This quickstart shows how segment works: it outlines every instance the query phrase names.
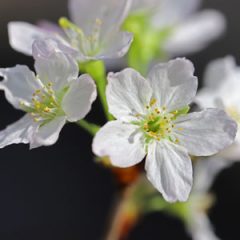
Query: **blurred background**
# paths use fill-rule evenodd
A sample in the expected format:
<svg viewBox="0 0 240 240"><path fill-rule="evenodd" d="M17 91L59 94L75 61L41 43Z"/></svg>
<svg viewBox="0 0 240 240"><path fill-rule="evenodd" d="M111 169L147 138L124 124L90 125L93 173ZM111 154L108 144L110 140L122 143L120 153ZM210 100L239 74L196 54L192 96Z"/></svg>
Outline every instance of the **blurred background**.
<svg viewBox="0 0 240 240"><path fill-rule="evenodd" d="M110 172L94 162L94 158L91 152L91 139L89 135L74 124L65 126L57 143L51 147L29 151L27 145L16 145L0 150L0 240L7 240L44 240L56 239L61 240L99 240L104 235L110 209L114 199L116 184ZM32 59L12 50L8 44L7 27L7 22L19 20L34 23L41 19L46 19L56 22L60 16L67 16L67 0L43 0L39 1L25 0L0 0L0 67L9 67L18 64L25 64L32 68L33 64ZM213 186L213 190L217 196L217 201L215 205L210 211L210 218L219 237L224 240L240 240L239 228L240 204L240 164L235 164L234 166L223 171L216 180ZM202 7L218 9L224 13L228 22L228 29L224 36L200 53L188 56L194 62L196 69L196 74L201 82L203 71L210 60L228 55L234 55L240 64L240 30L239 23L240 19L239 10L240 4L239 0L205 0ZM131 233L129 239L134 240L170 239L186 240L190 239L184 229L182 223L178 220L160 213L150 214L140 221ZM22 116L22 112L17 112L5 99L1 91L0 96L0 129L2 129ZM96 121L100 124L104 123L103 115L99 104L95 103L93 112L89 115L89 119Z"/></svg>

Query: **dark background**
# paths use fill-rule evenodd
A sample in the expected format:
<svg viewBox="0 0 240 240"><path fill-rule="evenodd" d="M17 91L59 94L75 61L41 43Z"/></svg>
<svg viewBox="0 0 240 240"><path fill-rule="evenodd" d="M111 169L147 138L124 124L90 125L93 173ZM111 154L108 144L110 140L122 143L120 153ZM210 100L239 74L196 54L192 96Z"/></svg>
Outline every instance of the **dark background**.
<svg viewBox="0 0 240 240"><path fill-rule="evenodd" d="M56 240L99 240L105 232L106 221L112 204L116 185L110 173L98 164L94 163L91 151L91 138L82 130L73 124L65 126L57 143L51 147L29 151L28 146L20 145L10 146L0 151L0 240L6 240ZM12 50L8 44L7 29L7 22L14 20L19 20L33 23L40 19L47 19L55 21L61 16L67 16L67 0L43 0L39 1L27 0L0 0L0 67L9 67L18 64L26 64L32 67L32 59ZM216 229L217 235L224 240L240 240L239 226L240 206L240 164L236 164L231 168L223 171L217 179L213 188L219 198L217 204L210 210L210 217ZM203 5L204 8L208 7L221 10L226 16L228 21L228 29L225 35L200 53L189 56L196 66L196 74L201 78L204 68L210 60L230 54L240 60L240 53L239 0L206 0ZM180 221L162 214L157 213L146 216L133 231L129 239L133 240L172 239L185 240L189 239ZM22 114L14 109L6 101L1 92L0 97L0 130L19 118ZM94 110L88 117L102 123L100 107L95 103Z"/></svg>

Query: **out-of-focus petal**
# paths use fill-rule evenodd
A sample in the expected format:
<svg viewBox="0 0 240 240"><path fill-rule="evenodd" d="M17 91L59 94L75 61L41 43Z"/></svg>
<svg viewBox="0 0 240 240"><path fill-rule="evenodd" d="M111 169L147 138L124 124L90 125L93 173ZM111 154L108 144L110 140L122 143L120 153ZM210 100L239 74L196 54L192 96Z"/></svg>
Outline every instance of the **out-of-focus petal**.
<svg viewBox="0 0 240 240"><path fill-rule="evenodd" d="M32 46L33 42L37 39L43 39L49 36L47 32L46 32L40 28L28 23L24 22L10 22L8 25L9 42L10 42L11 47L17 51L18 51L30 56L32 55Z"/></svg>
<svg viewBox="0 0 240 240"><path fill-rule="evenodd" d="M193 16L188 19L183 23L175 28L170 39L167 42L164 48L169 54L173 55L177 55L186 54L198 51L203 49L208 44L212 41L216 39L223 33L226 28L226 22L225 18L221 13L214 10L205 10Z"/></svg>
<svg viewBox="0 0 240 240"><path fill-rule="evenodd" d="M154 186L159 191L163 194L163 196L166 200L170 202L181 201L187 201L192 185L192 165L191 160L186 150L182 147L174 144L167 140L163 140L149 145L148 149L148 153L145 165L145 168L147 172L147 176L149 180Z"/></svg>
<svg viewBox="0 0 240 240"><path fill-rule="evenodd" d="M237 125L224 111L216 109L208 109L201 112L191 113L187 115L180 117L176 120L176 127L174 131L176 135L179 140L179 144L183 146L187 149L189 153L195 156L207 156L215 154L232 144L235 138L237 130Z"/></svg>
<svg viewBox="0 0 240 240"><path fill-rule="evenodd" d="M171 27L176 24L177 24L182 21L195 11L199 6L202 1L200 0L160 0L158 4L158 6L156 6L155 14L152 21L153 21L153 25L157 28L161 28L162 26L167 27Z"/></svg>
<svg viewBox="0 0 240 240"><path fill-rule="evenodd" d="M229 80L234 76L236 72L236 68L237 68L235 59L231 56L226 56L228 57L218 59L213 61L209 63L205 71L204 78L204 80L205 86L214 89L219 88L223 83Z"/></svg>
<svg viewBox="0 0 240 240"><path fill-rule="evenodd" d="M233 165L233 161L231 161L224 159L217 155L218 156L214 156L207 158L200 158L195 165L194 170L194 181L193 190L195 194L206 194L210 189L216 177L223 169L229 167L232 163Z"/></svg>
<svg viewBox="0 0 240 240"><path fill-rule="evenodd" d="M76 80L72 82L68 91L64 97L62 104L62 107L64 111L67 116L67 120L72 122L77 121L84 118L90 110L93 102L96 98L97 97L96 88L95 84L93 80L89 75L85 74Z"/></svg>
<svg viewBox="0 0 240 240"><path fill-rule="evenodd" d="M37 22L37 26L44 30L44 31L48 32L52 34L55 34L64 38L66 37L66 35L62 28L58 27L60 26L56 24L46 20L41 20Z"/></svg>
<svg viewBox="0 0 240 240"><path fill-rule="evenodd" d="M132 6L131 9L132 12L141 11L147 11L145 12L151 11L157 8L158 8L161 3L159 0L133 0Z"/></svg>
<svg viewBox="0 0 240 240"><path fill-rule="evenodd" d="M121 167L129 167L135 165L141 161L142 161L145 155L144 147L142 141L142 134L136 131L136 127L130 124L126 124L119 121L110 121L106 125L102 127L96 135L93 141L93 151L97 156L104 157L108 156L111 162L114 166Z"/></svg>
<svg viewBox="0 0 240 240"><path fill-rule="evenodd" d="M108 76L108 84L106 94L109 107L109 111L118 119L127 120L125 119L129 117L133 117L137 114L144 114L146 111L145 107L149 104L152 94L152 90L149 84L139 73L134 70L129 68L124 70L121 72L115 74L111 72Z"/></svg>
<svg viewBox="0 0 240 240"><path fill-rule="evenodd" d="M196 94L198 82L196 77L194 75L194 69L193 65L189 60L183 59L178 59L167 62L169 63L157 64L150 72L148 79L149 79L154 93L154 97L157 99L160 106L165 106L169 111L183 108L184 107L191 103Z"/></svg>
<svg viewBox="0 0 240 240"><path fill-rule="evenodd" d="M193 240L221 240L215 235L213 227L208 217L205 213L199 212L199 213L192 216L192 218L187 227L188 227L188 231L190 235L191 235Z"/></svg>
<svg viewBox="0 0 240 240"><path fill-rule="evenodd" d="M92 33L97 18L101 20L102 24L101 28L102 30L101 34L104 35L110 32L114 31L120 27L123 21L128 14L131 6L131 0L87 0L89 1L83 0L69 0L69 7L70 15L75 23L82 28L87 35Z"/></svg>
<svg viewBox="0 0 240 240"><path fill-rule="evenodd" d="M100 58L104 58L102 59L111 58L116 58L123 57L128 51L132 42L133 38L133 34L128 32L117 32L117 33L110 37L109 39L110 40L106 42L104 47L99 56L96 57Z"/></svg>
<svg viewBox="0 0 240 240"><path fill-rule="evenodd" d="M37 80L33 72L29 70L29 68L25 66L17 65L18 66L12 68L0 69L0 76L4 79L0 84L0 89L4 90L5 91L5 95L7 99L15 108L20 109L21 109L20 103L23 101L30 102L32 101L32 96L36 89L38 89L41 87L41 83Z"/></svg>

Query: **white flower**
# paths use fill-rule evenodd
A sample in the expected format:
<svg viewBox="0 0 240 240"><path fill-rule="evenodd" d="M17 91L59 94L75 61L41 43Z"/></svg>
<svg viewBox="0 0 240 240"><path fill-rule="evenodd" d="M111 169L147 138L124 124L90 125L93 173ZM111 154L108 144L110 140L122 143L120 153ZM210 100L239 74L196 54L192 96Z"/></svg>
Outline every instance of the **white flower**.
<svg viewBox="0 0 240 240"><path fill-rule="evenodd" d="M195 13L201 3L201 0L133 0L132 13L143 12L152 16L151 19L152 26L160 30L166 31L166 29L170 29L168 38L166 38L165 45L160 47L171 55L177 56L201 50L210 42L219 37L224 31L226 27L226 21L223 15L219 12L215 10L205 10Z"/></svg>
<svg viewBox="0 0 240 240"><path fill-rule="evenodd" d="M240 123L240 104L239 106L240 98L240 67L237 66L233 57L229 56L224 58L215 60L210 63L207 68L205 74L204 80L205 86L197 95L196 102L202 107L210 106L211 107L217 107L225 110L238 124L239 127ZM238 131L235 143L229 148L220 154L226 158L235 159L240 159L240 132Z"/></svg>
<svg viewBox="0 0 240 240"><path fill-rule="evenodd" d="M193 240L219 240L219 238L215 235L214 230L210 221L207 214L207 210L214 204L214 195L209 192L212 185L217 175L225 168L229 167L233 162L227 161L216 156L205 159L203 158L198 160L194 168L194 182L192 192L190 196L189 200L186 204L186 209L188 212L188 217L186 223L187 229Z"/></svg>
<svg viewBox="0 0 240 240"><path fill-rule="evenodd" d="M93 152L100 157L109 156L113 165L120 167L129 167L141 162L146 155L145 168L147 172L147 177L158 190L162 193L164 198L169 201L183 201L187 200L192 184L192 166L189 154L199 156L206 156L216 153L233 142L236 131L236 124L221 110L211 109L201 112L186 114L187 107L193 99L197 90L197 78L193 76L194 68L190 61L183 59L177 59L165 64L160 64L154 67L146 80L139 73L132 69L126 69L119 73L113 74L109 74L108 78L107 95L109 110L117 120L109 122L97 133L93 143Z"/></svg>
<svg viewBox="0 0 240 240"><path fill-rule="evenodd" d="M60 25L64 28L62 29L52 24L42 28L23 22L10 22L8 26L10 45L16 50L28 55L32 55L32 44L36 39L49 38L55 39L59 44L61 50L66 51L76 57L79 62L83 61L122 57L128 50L132 41L132 34L127 32L120 31L120 27L129 10L131 1L129 0L77 0L69 0L69 6L70 14L76 25L70 22L66 19L60 19Z"/></svg>
<svg viewBox="0 0 240 240"><path fill-rule="evenodd" d="M35 148L44 145L52 145L57 141L60 132L66 122L75 122L85 117L90 110L92 102L96 99L96 88L93 80L87 75L83 75L78 78L78 65L69 57L61 52L57 52L50 42L36 41L33 46L33 53L35 60L36 75L25 66L18 65L12 68L0 69L0 74L4 79L0 84L0 89L4 90L7 100L17 109L23 110L28 113L24 117L15 123L9 126L4 130L0 132L0 149L10 144L25 143L29 143L31 148Z"/></svg>

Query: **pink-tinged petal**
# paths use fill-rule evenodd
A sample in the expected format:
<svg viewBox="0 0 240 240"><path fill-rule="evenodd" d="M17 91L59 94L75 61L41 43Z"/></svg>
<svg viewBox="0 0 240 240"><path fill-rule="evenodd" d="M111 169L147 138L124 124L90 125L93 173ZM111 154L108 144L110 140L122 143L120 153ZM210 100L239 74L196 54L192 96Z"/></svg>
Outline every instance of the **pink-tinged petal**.
<svg viewBox="0 0 240 240"><path fill-rule="evenodd" d="M49 37L49 33L46 32L40 28L31 24L24 22L10 22L8 25L9 42L10 42L11 47L17 51L18 51L30 56L32 55L32 45L35 40L39 39L43 39L47 37Z"/></svg>
<svg viewBox="0 0 240 240"><path fill-rule="evenodd" d="M62 28L58 27L60 26L56 24L48 21L46 20L42 20L37 22L37 26L41 28L43 30L52 34L57 34L55 35L60 36L64 38L66 37L65 33Z"/></svg>

